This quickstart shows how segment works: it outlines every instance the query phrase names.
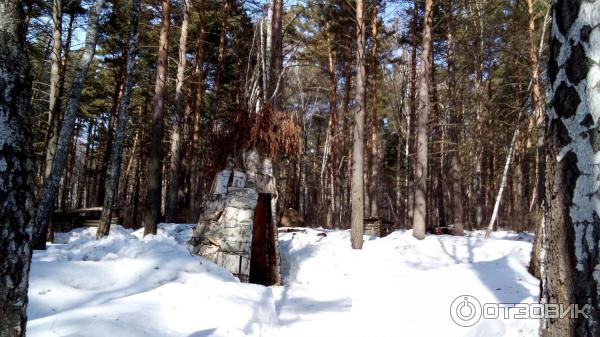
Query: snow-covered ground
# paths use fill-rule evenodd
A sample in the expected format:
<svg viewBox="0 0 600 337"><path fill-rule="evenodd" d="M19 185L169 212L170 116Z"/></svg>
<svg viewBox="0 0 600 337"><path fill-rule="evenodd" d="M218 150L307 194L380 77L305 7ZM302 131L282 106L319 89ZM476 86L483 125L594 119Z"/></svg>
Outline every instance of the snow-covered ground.
<svg viewBox="0 0 600 337"><path fill-rule="evenodd" d="M423 241L414 240L409 231L399 231L380 239L366 237L363 251L350 250L348 231L304 229L300 232L279 234L285 286L268 288L241 283L227 272L206 260L189 254L185 244L194 225L180 224L160 224L158 235L142 238L141 232L114 227L109 237L99 241L94 240L95 229L81 229L57 236L58 244L50 245L48 251L35 251L30 275L28 336L87 336L127 337L131 336L224 337L253 336L276 337L310 337L463 336L480 337L537 336L538 320L482 320L471 328L458 327L450 318L450 303L460 295L474 295L480 302L537 303L538 281L526 272L532 240L528 235L499 232L487 241L480 232L467 237L429 236Z"/></svg>

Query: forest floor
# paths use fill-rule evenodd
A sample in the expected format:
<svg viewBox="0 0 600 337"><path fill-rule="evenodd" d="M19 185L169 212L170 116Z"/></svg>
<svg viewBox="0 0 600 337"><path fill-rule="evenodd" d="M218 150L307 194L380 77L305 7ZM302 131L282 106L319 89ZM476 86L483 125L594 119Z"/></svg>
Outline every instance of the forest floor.
<svg viewBox="0 0 600 337"><path fill-rule="evenodd" d="M280 246L285 287L265 287L240 283L230 273L203 259L190 255L185 244L194 225L186 224L160 224L158 235L141 238L141 232L114 226L110 236L99 241L94 240L95 229L79 229L57 236L57 242L44 251L35 251L30 275L28 336L137 337L241 337L307 337L465 336L476 337L537 336L539 321L518 319L481 320L471 328L459 327L450 318L450 305L459 295L472 295L482 303L536 303L539 282L527 272L532 236L498 231L487 241L481 232L474 232L465 237L429 236L423 241L414 240L410 231L397 231L384 238L365 237L363 251L351 251L348 231L305 229L301 232L280 234Z"/></svg>

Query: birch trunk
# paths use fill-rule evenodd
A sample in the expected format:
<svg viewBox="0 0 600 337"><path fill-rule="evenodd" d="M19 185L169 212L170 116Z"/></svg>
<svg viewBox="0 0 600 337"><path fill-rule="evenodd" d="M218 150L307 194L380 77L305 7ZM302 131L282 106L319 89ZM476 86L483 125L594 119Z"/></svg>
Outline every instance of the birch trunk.
<svg viewBox="0 0 600 337"><path fill-rule="evenodd" d="M595 40L600 31L600 1L565 1L555 0L552 11L554 22L552 26L548 72L551 99L546 115L549 124L546 130L547 154L546 189L544 204L544 221L542 251L542 301L546 303L589 305L586 315L579 315L574 319L547 318L542 322L541 335L545 337L569 337L573 336L590 337L600 335L600 243L599 190L600 172L598 168L597 159L600 154L600 104L599 79L600 45Z"/></svg>
<svg viewBox="0 0 600 337"><path fill-rule="evenodd" d="M123 87L123 95L118 110L115 134L110 160L110 171L107 172L109 180L109 186L104 195L103 208L96 236L99 239L109 234L113 203L118 189L118 184L120 176L122 157L123 144L125 136L129 105L130 98L130 94L133 88L133 83L132 78L137 52L138 26L141 4L141 0L132 0L132 4L129 35L126 56L126 63Z"/></svg>
<svg viewBox="0 0 600 337"><path fill-rule="evenodd" d="M31 257L31 237L34 196L33 191L33 152L31 148L32 141L29 102L31 95L31 78L29 74L29 62L27 57L25 16L22 2L7 0L0 7L0 71L0 144L0 217L0 336L24 337L27 319L28 291L28 279Z"/></svg>
<svg viewBox="0 0 600 337"><path fill-rule="evenodd" d="M89 16L85 44L83 51L69 94L66 106L62 125L50 176L46 182L44 190L36 212L34 224L33 239L33 247L37 249L45 249L48 226L52 216L54 201L56 197L61 178L65 169L68 151L74 129L81 91L82 91L85 78L95 52L98 27L98 18L101 10L104 4L104 0L96 0L93 4Z"/></svg>
<svg viewBox="0 0 600 337"><path fill-rule="evenodd" d="M485 237L489 238L492 231L494 230L494 226L496 222L504 190L506 186L508 177L508 173L514 152L517 138L518 138L519 132L518 124L513 134L504 167L501 180L500 186L496 197L494 206L491 218L487 228ZM519 120L521 115L519 114Z"/></svg>
<svg viewBox="0 0 600 337"><path fill-rule="evenodd" d="M49 178L56 149L56 143L58 138L59 124L60 100L60 93L59 86L61 79L62 21L62 4L61 0L53 0L52 7L52 20L53 24L52 31L52 49L50 55L51 65L49 95L48 122L48 129L46 139L48 146L46 150L46 155L44 181Z"/></svg>

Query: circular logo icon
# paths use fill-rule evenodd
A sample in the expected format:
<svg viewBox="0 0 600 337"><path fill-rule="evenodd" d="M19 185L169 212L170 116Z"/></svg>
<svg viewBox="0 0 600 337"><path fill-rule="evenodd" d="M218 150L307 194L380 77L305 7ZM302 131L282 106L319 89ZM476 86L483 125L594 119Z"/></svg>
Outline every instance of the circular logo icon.
<svg viewBox="0 0 600 337"><path fill-rule="evenodd" d="M470 327L476 324L480 320L482 313L482 308L480 303L475 297L468 295L462 295L453 300L450 309L450 314L453 321L458 325L462 327Z"/></svg>

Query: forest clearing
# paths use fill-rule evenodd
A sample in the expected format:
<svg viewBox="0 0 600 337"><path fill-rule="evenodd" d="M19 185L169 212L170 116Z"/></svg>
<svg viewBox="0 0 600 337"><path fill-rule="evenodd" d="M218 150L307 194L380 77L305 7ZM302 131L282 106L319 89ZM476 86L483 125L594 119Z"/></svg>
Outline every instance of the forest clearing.
<svg viewBox="0 0 600 337"><path fill-rule="evenodd" d="M72 336L254 336L341 336L600 337L600 0L75 0L0 0L0 337Z"/></svg>

